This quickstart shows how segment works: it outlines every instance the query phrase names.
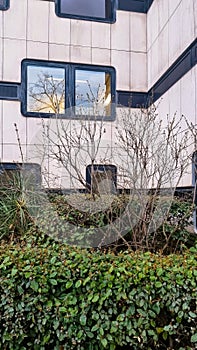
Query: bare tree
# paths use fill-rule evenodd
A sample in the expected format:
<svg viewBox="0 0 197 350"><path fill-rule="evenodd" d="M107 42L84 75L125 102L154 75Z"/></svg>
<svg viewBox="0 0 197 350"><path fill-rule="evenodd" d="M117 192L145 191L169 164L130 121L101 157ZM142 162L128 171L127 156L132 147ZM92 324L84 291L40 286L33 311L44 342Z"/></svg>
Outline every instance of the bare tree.
<svg viewBox="0 0 197 350"><path fill-rule="evenodd" d="M58 114L64 112L65 90L65 79L56 79L48 73L42 72L37 75L37 81L30 85L29 92L29 98L30 102L29 103L31 111L49 113L53 113Z"/></svg>
<svg viewBox="0 0 197 350"><path fill-rule="evenodd" d="M91 165L91 180L93 180L95 170L94 166L99 159L99 150L105 131L104 122L95 120L66 121L66 120L57 118L52 120L47 124L43 122L42 126L43 128L43 140L45 144L48 143L47 155L45 147L45 157L49 157L50 161L54 161L65 170L70 177L73 187L76 188L75 183L79 183L81 185L93 194L94 190L94 181L90 181L90 187L86 182L86 178L84 169L86 169L87 165ZM110 149L106 149L105 157Z"/></svg>
<svg viewBox="0 0 197 350"><path fill-rule="evenodd" d="M182 125L184 121L187 127L187 121L183 116L179 119L175 114L171 119L168 115L166 120L160 120L157 114L156 108L153 104L149 109L142 109L136 112L128 110L124 110L117 126L117 149L120 167L124 176L123 187L130 189L131 201L137 204L139 208L137 212L133 210L131 204L128 219L130 221L131 233L129 239L132 246L136 249L142 248L150 250L154 248L157 237L156 232L168 214L175 189L186 172L191 161L194 142L190 128L186 127L185 131L182 131ZM166 235L166 244L169 239Z"/></svg>
<svg viewBox="0 0 197 350"><path fill-rule="evenodd" d="M158 119L157 108L153 105L146 109L140 109L136 111L129 108L119 109L119 117L116 124L116 142L111 150L108 146L102 156L102 163L107 165L109 153L112 153L111 160L118 168L118 188L129 191L129 200L119 220L110 221L109 229L105 230L100 241L96 240L99 246L106 245L116 239L122 240L126 244L124 235L130 232L127 240L132 248L139 249L154 250L157 238L157 229L161 226L168 214L174 191L190 165L194 142L194 135L192 135L191 128L183 116L179 118L175 115L171 117L167 116L165 120ZM70 120L61 118L57 104L61 105L62 97L57 97L56 88L52 79L40 77L36 94L32 89L31 98L40 103L40 99L45 101L41 95L46 95L52 106L54 113L53 117L48 121L42 121L42 138L41 142L44 146L39 150L44 162L46 158L50 167L53 163L56 169L64 169L71 182L71 188L75 189L78 184L90 192L94 200L101 188L99 184L105 179L95 171L95 165L101 161L100 152L106 129L104 120L109 111L105 89L100 86L92 88L90 82L86 81L86 88L81 90L84 94L75 97L78 101L75 110L78 120ZM91 169L91 180L89 185L86 180L85 171L88 164ZM105 178L112 181L111 174L106 171ZM168 244L169 238L163 230L166 245ZM102 204L98 210L104 210L107 206ZM185 122L186 128L184 132L181 126ZM103 112L103 118L97 119ZM107 205L111 206L111 201L107 201ZM73 110L66 112L73 114Z"/></svg>

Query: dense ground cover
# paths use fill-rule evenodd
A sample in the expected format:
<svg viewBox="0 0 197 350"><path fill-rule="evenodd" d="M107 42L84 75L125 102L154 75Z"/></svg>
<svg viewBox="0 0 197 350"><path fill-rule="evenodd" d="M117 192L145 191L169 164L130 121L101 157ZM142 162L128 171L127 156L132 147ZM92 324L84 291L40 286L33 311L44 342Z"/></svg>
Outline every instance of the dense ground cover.
<svg viewBox="0 0 197 350"><path fill-rule="evenodd" d="M59 227L45 211L38 226L28 209L25 197L20 187L15 185L0 191L0 292L1 296L0 307L0 349L5 350L64 350L136 350L140 349L149 350L194 350L197 346L197 260L196 235L191 232L191 219L193 207L191 201L180 199L174 199L167 217L157 231L142 237L140 249L136 249L136 241L132 230L112 244L100 248L82 249L57 241L57 237L65 225L65 221L75 226L78 243L83 242L84 237L77 234L78 227L87 228L88 240L92 239L92 228L101 228L123 214L128 202L128 195L115 197L106 210L89 213L73 207L66 196L50 196L50 205L57 213ZM87 204L94 205L87 196ZM139 224L135 232L141 233ZM148 214L146 225L150 224ZM73 243L71 234L69 243Z"/></svg>
<svg viewBox="0 0 197 350"><path fill-rule="evenodd" d="M148 252L144 253L127 251L117 254L107 252L84 250L55 243L50 239L29 236L17 243L1 244L0 249L0 348L17 350L32 349L38 350L51 349L78 349L82 350L123 349L166 349L195 349L197 345L197 312L196 308L197 288L197 250L192 248L181 255L162 256Z"/></svg>

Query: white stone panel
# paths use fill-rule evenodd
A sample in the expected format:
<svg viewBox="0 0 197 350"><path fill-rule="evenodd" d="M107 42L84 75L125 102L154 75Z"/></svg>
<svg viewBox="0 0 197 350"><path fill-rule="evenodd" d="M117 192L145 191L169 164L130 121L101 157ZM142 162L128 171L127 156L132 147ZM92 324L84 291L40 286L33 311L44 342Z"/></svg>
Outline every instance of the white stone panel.
<svg viewBox="0 0 197 350"><path fill-rule="evenodd" d="M181 114L191 121L195 124L196 120L196 100L195 102L196 96L195 97L196 91L196 78L195 69L191 69L181 80Z"/></svg>
<svg viewBox="0 0 197 350"><path fill-rule="evenodd" d="M30 145L34 144L38 144L40 143L42 139L41 135L42 135L43 128L42 127L42 120L39 118L27 118L24 117L25 120L26 118L27 125L27 144Z"/></svg>
<svg viewBox="0 0 197 350"><path fill-rule="evenodd" d="M167 119L167 115L168 116L170 111L169 108L169 89L162 97L155 102L156 110L157 115L158 113L158 120L162 120L164 124L163 124L164 126Z"/></svg>
<svg viewBox="0 0 197 350"><path fill-rule="evenodd" d="M4 39L4 43L3 60L4 64L3 69L3 80L8 81L21 81L21 62L25 57L26 59L26 42L23 40L8 39Z"/></svg>
<svg viewBox="0 0 197 350"><path fill-rule="evenodd" d="M197 11L195 14L193 6L193 0L182 0L181 7L181 30L180 34L181 38L181 51L184 51L195 38L194 20L197 20Z"/></svg>
<svg viewBox="0 0 197 350"><path fill-rule="evenodd" d="M4 36L8 38L19 39L25 39L26 37L26 33L27 13L27 1L25 0L21 0L19 1L13 1L12 6L10 6L9 10L4 12Z"/></svg>
<svg viewBox="0 0 197 350"><path fill-rule="evenodd" d="M61 61L68 62L70 61L70 46L66 45L54 44L49 44L49 60L57 61Z"/></svg>
<svg viewBox="0 0 197 350"><path fill-rule="evenodd" d="M130 49L133 51L146 52L146 15L144 14L137 13L131 12L130 15ZM125 35L129 35L127 34L125 33Z"/></svg>
<svg viewBox="0 0 197 350"><path fill-rule="evenodd" d="M169 29L168 25L166 26L165 26L159 36L158 41L158 55L159 53L158 60L158 72L160 76L169 68L169 50L168 46L169 42Z"/></svg>
<svg viewBox="0 0 197 350"><path fill-rule="evenodd" d="M61 44L69 45L70 43L70 28L71 24L70 23L70 19L66 18L61 18L56 16L55 11L54 3L50 3L49 25L49 39L50 43Z"/></svg>
<svg viewBox="0 0 197 350"><path fill-rule="evenodd" d="M147 71L146 66L147 68L146 54L144 53L139 53L131 52L131 84L130 89L134 91L147 91Z"/></svg>
<svg viewBox="0 0 197 350"><path fill-rule="evenodd" d="M158 31L160 32L166 24L168 22L169 18L169 5L168 0L158 0ZM169 0L171 1L173 0Z"/></svg>
<svg viewBox="0 0 197 350"><path fill-rule="evenodd" d="M197 14L196 16L197 12L197 1L195 0L193 0L193 6L194 20L194 34L196 38L197 36Z"/></svg>
<svg viewBox="0 0 197 350"><path fill-rule="evenodd" d="M158 72L159 68L159 48L160 50L159 44L159 40L157 39L154 43L149 53L150 61L149 59L150 65L150 83L149 87L150 87L158 80L159 76Z"/></svg>
<svg viewBox="0 0 197 350"><path fill-rule="evenodd" d="M71 46L71 60L72 62L83 63L91 64L91 48L87 47L77 46Z"/></svg>
<svg viewBox="0 0 197 350"><path fill-rule="evenodd" d="M2 162L22 162L20 149L19 148L17 143L13 144L3 144L2 158ZM24 157L25 159L26 153L26 147L25 145L21 145L22 151Z"/></svg>
<svg viewBox="0 0 197 350"><path fill-rule="evenodd" d="M170 116L176 115L178 119L181 115L181 105L180 107L181 99L181 85L179 80L178 82L171 87L169 91L169 112Z"/></svg>
<svg viewBox="0 0 197 350"><path fill-rule="evenodd" d="M152 85L152 68L151 64L152 58L152 50L151 48L147 54L147 86L149 91L149 87L150 89Z"/></svg>
<svg viewBox="0 0 197 350"><path fill-rule="evenodd" d="M130 90L130 53L125 51L120 51L112 50L111 53L111 64L116 70L116 89L119 90Z"/></svg>
<svg viewBox="0 0 197 350"><path fill-rule="evenodd" d="M20 112L20 102L16 101L3 101L3 143L17 143L17 136L14 125L16 123L19 134L20 142L24 144L25 142L26 144L26 124L27 118L23 117Z"/></svg>
<svg viewBox="0 0 197 350"><path fill-rule="evenodd" d="M172 16L170 19L169 24L169 64L171 65L181 53L181 34L182 30L181 25L182 27L181 20L181 15L182 17L181 10L181 6L179 6L176 11Z"/></svg>
<svg viewBox="0 0 197 350"><path fill-rule="evenodd" d="M3 11L0 11L0 39L3 35Z"/></svg>
<svg viewBox="0 0 197 350"><path fill-rule="evenodd" d="M49 2L47 1L42 1L28 0L28 5L27 26L27 39L35 41L48 42L48 27L49 19L48 21L49 13Z"/></svg>
<svg viewBox="0 0 197 350"><path fill-rule="evenodd" d="M159 24L158 5L158 1L154 1L148 12L147 17L147 49L149 50L152 45L158 36L159 28Z"/></svg>
<svg viewBox="0 0 197 350"><path fill-rule="evenodd" d="M48 43L41 42L27 41L27 57L29 58L41 60L42 59L47 60L48 58Z"/></svg>
<svg viewBox="0 0 197 350"><path fill-rule="evenodd" d="M125 11L117 11L117 16L116 21L111 27L111 49L118 50L122 50L129 51L130 47L130 41L129 37L130 29L130 13Z"/></svg>
<svg viewBox="0 0 197 350"><path fill-rule="evenodd" d="M3 72L3 40L4 39L0 38L0 80L2 80Z"/></svg>
<svg viewBox="0 0 197 350"><path fill-rule="evenodd" d="M86 46L90 47L91 45L91 21L86 21L74 20L75 19L71 20L71 45L84 46Z"/></svg>
<svg viewBox="0 0 197 350"><path fill-rule="evenodd" d="M182 0L169 0L169 17L171 16L180 4Z"/></svg>
<svg viewBox="0 0 197 350"><path fill-rule="evenodd" d="M106 23L92 22L92 47L110 49L110 25Z"/></svg>
<svg viewBox="0 0 197 350"><path fill-rule="evenodd" d="M93 64L106 65L110 65L111 55L111 50L107 49L92 48L92 62Z"/></svg>

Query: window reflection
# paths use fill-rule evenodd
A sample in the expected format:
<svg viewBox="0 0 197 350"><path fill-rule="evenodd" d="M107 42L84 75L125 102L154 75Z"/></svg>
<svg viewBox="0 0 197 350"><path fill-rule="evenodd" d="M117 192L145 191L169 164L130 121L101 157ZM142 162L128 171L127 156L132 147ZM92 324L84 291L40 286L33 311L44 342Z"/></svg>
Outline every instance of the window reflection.
<svg viewBox="0 0 197 350"><path fill-rule="evenodd" d="M80 114L84 115L85 114L89 115L110 116L111 114L111 77L109 73L105 72L92 71L82 70L76 70L75 75L75 113L79 115Z"/></svg>
<svg viewBox="0 0 197 350"><path fill-rule="evenodd" d="M63 114L65 111L65 70L61 68L48 67L40 66L28 66L27 71L27 111L32 112L58 114Z"/></svg>
<svg viewBox="0 0 197 350"><path fill-rule="evenodd" d="M110 0L60 0L61 12L66 14L86 17L86 16L90 17L105 18L109 18L110 16Z"/></svg>

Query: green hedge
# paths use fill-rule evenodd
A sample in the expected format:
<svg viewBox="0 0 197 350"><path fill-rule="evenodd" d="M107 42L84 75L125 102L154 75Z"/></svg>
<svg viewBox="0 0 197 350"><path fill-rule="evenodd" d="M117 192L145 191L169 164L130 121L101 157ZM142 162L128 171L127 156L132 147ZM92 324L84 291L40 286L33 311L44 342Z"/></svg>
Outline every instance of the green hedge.
<svg viewBox="0 0 197 350"><path fill-rule="evenodd" d="M33 349L37 350L48 349L112 350L117 349L151 349L197 349L197 313L196 309L197 285L197 250L193 248L181 255L171 255L164 257L147 253L139 253L125 252L117 255L110 253L93 252L65 246L51 242L34 245L29 243L4 245L0 245L0 350L11 349L16 350Z"/></svg>

